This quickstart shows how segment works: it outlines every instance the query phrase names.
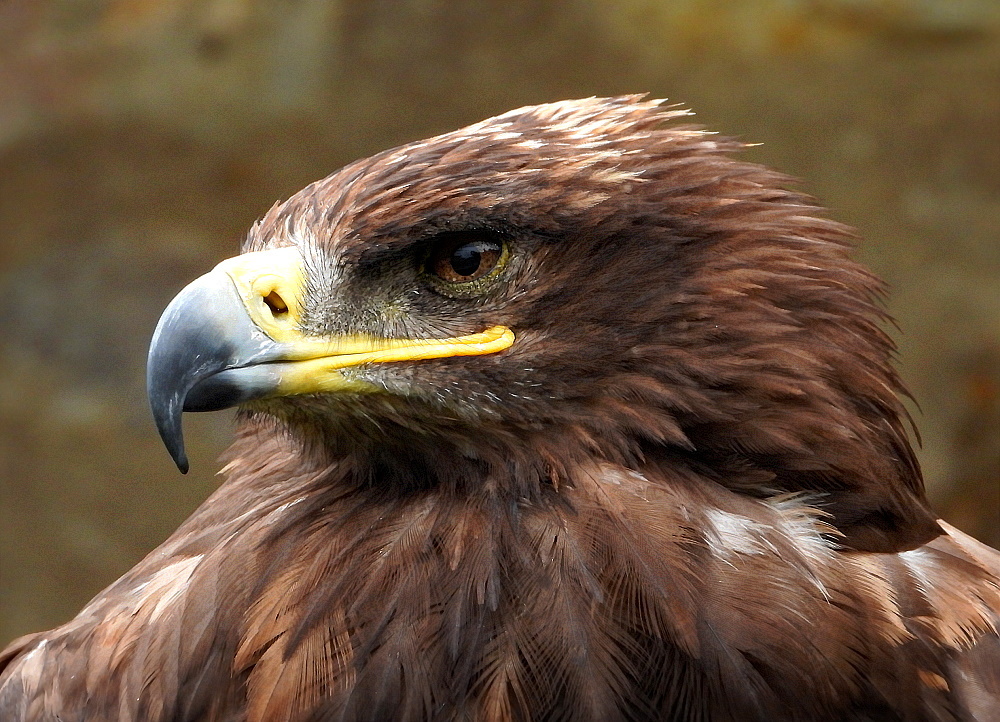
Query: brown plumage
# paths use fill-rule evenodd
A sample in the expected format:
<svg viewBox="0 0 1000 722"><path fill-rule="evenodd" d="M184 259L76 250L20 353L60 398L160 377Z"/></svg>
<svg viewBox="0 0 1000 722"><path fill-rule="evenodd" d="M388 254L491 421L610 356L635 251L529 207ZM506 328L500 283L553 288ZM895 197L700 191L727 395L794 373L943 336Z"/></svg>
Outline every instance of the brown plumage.
<svg viewBox="0 0 1000 722"><path fill-rule="evenodd" d="M730 157L741 145L671 121L685 113L629 96L524 108L445 135L358 161L275 207L250 231L244 252L297 247L303 270L296 303L260 292L275 319L292 313L295 344L302 338L443 339L508 328L514 341L504 350L353 364L337 372L338 390L245 391L247 382L222 383L233 368L284 372L289 357L220 362L218 397L199 382L164 381L186 409L243 403L222 486L174 535L62 627L14 641L0 660L0 719L83 720L999 720L1000 709L1000 554L936 519L927 506L879 306L880 282L849 257L850 234L772 171ZM175 443L179 407L157 412L168 444ZM149 370L155 411L163 367L153 348Z"/></svg>

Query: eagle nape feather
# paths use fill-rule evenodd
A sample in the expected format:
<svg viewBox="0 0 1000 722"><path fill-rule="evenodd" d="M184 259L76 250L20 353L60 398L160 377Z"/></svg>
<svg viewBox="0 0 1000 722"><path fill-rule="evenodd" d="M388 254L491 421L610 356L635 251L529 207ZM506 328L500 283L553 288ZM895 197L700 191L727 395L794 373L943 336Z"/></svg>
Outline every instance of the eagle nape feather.
<svg viewBox="0 0 1000 722"><path fill-rule="evenodd" d="M152 412L174 462L186 471L181 413L238 406L236 438L225 458L224 483L170 538L61 627L20 638L0 654L0 720L289 721L341 720L914 720L1000 720L1000 554L938 519L927 504L880 302L882 283L850 257L853 236L777 173L734 157L743 145L685 123L687 112L637 95L535 105L353 163L270 209L251 229L241 251L183 289L163 314L151 344L147 371Z"/></svg>

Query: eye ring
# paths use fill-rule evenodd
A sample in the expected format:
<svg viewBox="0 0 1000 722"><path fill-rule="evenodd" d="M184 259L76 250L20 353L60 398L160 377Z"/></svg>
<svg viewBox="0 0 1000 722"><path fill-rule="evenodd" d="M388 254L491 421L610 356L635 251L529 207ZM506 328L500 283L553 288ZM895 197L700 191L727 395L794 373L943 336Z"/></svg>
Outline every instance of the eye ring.
<svg viewBox="0 0 1000 722"><path fill-rule="evenodd" d="M475 230L443 233L437 236L431 244L423 265L423 275L439 290L451 296L473 296L482 293L502 271L509 257L509 246L503 238L492 232Z"/></svg>

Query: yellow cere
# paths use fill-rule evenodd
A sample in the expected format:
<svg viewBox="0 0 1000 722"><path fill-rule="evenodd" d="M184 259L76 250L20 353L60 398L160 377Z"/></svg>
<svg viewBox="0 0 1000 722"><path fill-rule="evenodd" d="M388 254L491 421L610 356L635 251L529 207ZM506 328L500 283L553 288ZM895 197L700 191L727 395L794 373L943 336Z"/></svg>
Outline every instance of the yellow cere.
<svg viewBox="0 0 1000 722"><path fill-rule="evenodd" d="M226 273L233 281L253 322L274 340L280 343L296 341L302 337L298 329L301 310L300 299L304 288L305 274L301 255L296 247L286 247L278 249L248 253L225 260L216 266L215 270ZM275 295L280 298L286 310L276 314L267 300Z"/></svg>

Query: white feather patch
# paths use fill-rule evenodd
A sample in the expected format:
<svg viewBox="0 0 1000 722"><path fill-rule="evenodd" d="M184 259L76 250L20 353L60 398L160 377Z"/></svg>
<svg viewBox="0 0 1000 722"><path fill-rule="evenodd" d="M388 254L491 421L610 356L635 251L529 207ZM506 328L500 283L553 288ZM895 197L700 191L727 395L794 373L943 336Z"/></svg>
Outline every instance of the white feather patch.
<svg viewBox="0 0 1000 722"><path fill-rule="evenodd" d="M148 621L152 622L159 618L170 605L175 602L187 585L191 577L204 555L197 555L176 561L166 566L151 576L149 580L138 586L133 593L137 596L136 608L143 608L148 604L152 603L152 607L149 611Z"/></svg>

